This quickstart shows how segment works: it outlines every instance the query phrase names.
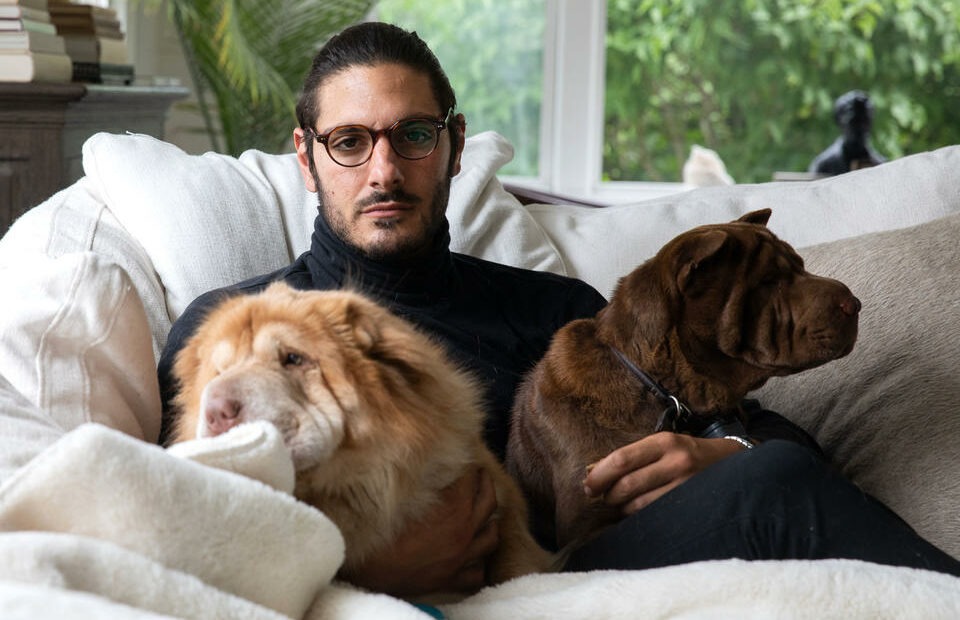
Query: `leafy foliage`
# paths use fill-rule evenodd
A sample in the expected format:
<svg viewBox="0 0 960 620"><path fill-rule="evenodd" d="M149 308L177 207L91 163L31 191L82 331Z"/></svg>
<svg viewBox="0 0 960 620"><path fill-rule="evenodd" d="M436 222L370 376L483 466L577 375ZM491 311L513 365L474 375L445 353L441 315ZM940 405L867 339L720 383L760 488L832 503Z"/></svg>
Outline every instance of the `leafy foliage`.
<svg viewBox="0 0 960 620"><path fill-rule="evenodd" d="M889 158L960 142L960 5L954 0L745 0L735 3L706 0L608 0L607 77L604 170L609 180L677 180L691 145L697 143L718 150L732 176L740 182L769 181L774 170L805 170L813 157L840 135L833 119L833 102L840 95L857 87L868 92L874 104L873 145Z"/></svg>
<svg viewBox="0 0 960 620"><path fill-rule="evenodd" d="M215 149L236 155L249 148L257 148L269 152L285 151L295 121L294 108L299 91L316 49L334 33L364 17L375 0L334 0L326 3L313 0L168 0L168 8L187 55L202 107L207 106L206 95L212 93L225 148L219 144L216 123L208 110L205 116Z"/></svg>

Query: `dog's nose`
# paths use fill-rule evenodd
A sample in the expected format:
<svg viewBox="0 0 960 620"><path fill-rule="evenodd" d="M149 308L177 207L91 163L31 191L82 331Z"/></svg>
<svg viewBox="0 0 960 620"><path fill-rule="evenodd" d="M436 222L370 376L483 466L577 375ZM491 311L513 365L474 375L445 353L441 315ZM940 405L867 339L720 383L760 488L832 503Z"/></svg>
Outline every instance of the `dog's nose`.
<svg viewBox="0 0 960 620"><path fill-rule="evenodd" d="M234 399L225 396L213 395L207 399L204 415L205 414L207 425L212 435L218 435L223 433L240 423L241 417L242 403Z"/></svg>
<svg viewBox="0 0 960 620"><path fill-rule="evenodd" d="M856 316L860 311L862 306L860 300L856 297L851 295L845 298L840 305L841 311L848 316Z"/></svg>

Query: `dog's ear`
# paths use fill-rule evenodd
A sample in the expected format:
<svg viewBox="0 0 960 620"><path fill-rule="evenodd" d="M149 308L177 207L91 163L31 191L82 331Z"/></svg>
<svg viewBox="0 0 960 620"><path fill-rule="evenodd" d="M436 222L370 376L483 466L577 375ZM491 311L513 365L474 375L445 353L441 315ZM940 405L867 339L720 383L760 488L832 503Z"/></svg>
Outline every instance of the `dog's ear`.
<svg viewBox="0 0 960 620"><path fill-rule="evenodd" d="M353 341L365 357L395 369L403 376L408 383L414 383L421 378L416 364L420 356L430 354L424 351L415 329L400 318L370 299L358 296L352 296L346 300L344 308L346 323L352 330Z"/></svg>
<svg viewBox="0 0 960 620"><path fill-rule="evenodd" d="M343 308L344 318L343 323L350 331L354 342L359 349L365 353L373 349L380 339L380 329L376 317L379 312L379 308L369 301L363 298L351 295L345 298Z"/></svg>
<svg viewBox="0 0 960 620"><path fill-rule="evenodd" d="M679 297L697 294L693 289L699 281L707 279L696 277L702 273L702 264L708 261L722 249L727 239L727 232L715 229L694 232L677 238L666 246L653 258L620 279L607 307L598 313L599 331L606 342L616 342L626 334L630 338L640 338L650 346L658 346L676 321Z"/></svg>
<svg viewBox="0 0 960 620"><path fill-rule="evenodd" d="M753 211L745 214L736 220L734 221L739 222L755 224L766 226L772 213L772 210L768 208Z"/></svg>
<svg viewBox="0 0 960 620"><path fill-rule="evenodd" d="M728 238L728 233L722 230L714 229L694 235L687 239L678 253L675 268L677 290L686 295L694 294L700 279L697 277L703 273L703 265L721 251Z"/></svg>

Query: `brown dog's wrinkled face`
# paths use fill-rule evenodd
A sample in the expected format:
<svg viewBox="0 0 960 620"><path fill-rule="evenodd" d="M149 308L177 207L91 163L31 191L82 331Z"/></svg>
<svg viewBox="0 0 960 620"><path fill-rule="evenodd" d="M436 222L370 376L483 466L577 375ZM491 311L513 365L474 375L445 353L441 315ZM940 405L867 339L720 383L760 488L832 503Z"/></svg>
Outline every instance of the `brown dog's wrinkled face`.
<svg viewBox="0 0 960 620"><path fill-rule="evenodd" d="M176 403L180 411L174 441L218 435L243 422L266 420L277 426L291 451L297 472L324 462L336 449L362 444L376 426L391 428L391 424L380 424L378 413L390 410L371 400L370 394L388 394L390 381L405 381L412 370L380 351L385 339L394 347L404 345L408 330L392 331L399 320L363 297L347 292L302 292L274 285L265 294L233 298L214 311L217 320L206 321L177 358L175 374L184 379Z"/></svg>
<svg viewBox="0 0 960 620"><path fill-rule="evenodd" d="M769 209L748 214L736 222L699 227L681 235L666 245L650 263L650 270L637 275L633 297L639 332L652 344L675 328L683 355L702 374L713 376L753 376L750 388L771 376L788 375L841 357L851 352L857 336L860 302L842 282L807 273L802 259L790 245L777 238L765 225L770 213ZM648 286L658 286L663 305L651 313L643 304L655 297L643 291Z"/></svg>

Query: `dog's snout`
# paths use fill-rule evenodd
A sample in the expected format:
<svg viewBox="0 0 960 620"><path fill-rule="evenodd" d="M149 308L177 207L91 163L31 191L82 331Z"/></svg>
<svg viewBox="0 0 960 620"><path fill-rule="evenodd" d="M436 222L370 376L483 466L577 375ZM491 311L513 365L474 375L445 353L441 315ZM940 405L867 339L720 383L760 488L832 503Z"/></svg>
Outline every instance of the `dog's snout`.
<svg viewBox="0 0 960 620"><path fill-rule="evenodd" d="M222 395L209 395L206 401L204 414L206 419L207 425L212 435L218 435L223 433L235 426L241 422L241 417L242 403L235 399Z"/></svg>

